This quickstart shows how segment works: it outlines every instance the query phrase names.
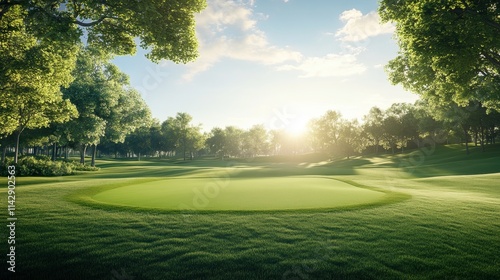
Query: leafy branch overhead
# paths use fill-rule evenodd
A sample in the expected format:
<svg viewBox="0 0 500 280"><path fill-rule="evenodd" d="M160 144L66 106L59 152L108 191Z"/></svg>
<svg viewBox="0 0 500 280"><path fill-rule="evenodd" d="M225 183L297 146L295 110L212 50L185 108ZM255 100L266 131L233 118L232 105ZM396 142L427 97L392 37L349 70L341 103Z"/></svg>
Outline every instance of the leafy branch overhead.
<svg viewBox="0 0 500 280"><path fill-rule="evenodd" d="M476 1L466 0L459 1L451 0L440 1L430 0L413 0L405 1L383 0L379 9L383 21L395 22L397 28L396 34L400 49L399 55L387 65L391 81L426 97L430 97L448 101L453 100L460 104L466 104L471 100L479 101L489 108L500 110L500 6L497 0Z"/></svg>
<svg viewBox="0 0 500 280"><path fill-rule="evenodd" d="M197 57L197 40L195 34L195 22L194 15L204 9L206 5L205 0L188 0L134 1L117 0L49 1L18 0L18 1L0 0L0 21L4 20L6 13L15 6L20 7L27 12L23 19L38 38L50 37L54 39L76 42L82 40L91 47L96 48L105 53L120 55L133 54L136 48L135 38L139 38L141 47L150 50L146 57L156 62L162 59L166 59L179 63L184 63L193 60Z"/></svg>

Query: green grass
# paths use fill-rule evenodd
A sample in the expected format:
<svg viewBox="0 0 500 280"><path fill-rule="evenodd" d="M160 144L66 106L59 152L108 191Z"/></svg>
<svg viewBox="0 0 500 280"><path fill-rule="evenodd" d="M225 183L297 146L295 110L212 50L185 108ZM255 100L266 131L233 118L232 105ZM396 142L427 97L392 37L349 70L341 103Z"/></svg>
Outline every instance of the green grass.
<svg viewBox="0 0 500 280"><path fill-rule="evenodd" d="M219 182L215 179L170 179L137 184L104 191L92 196L94 200L115 205L172 210L188 210L192 209L209 210L251 211L270 210L285 210L335 208L372 204L382 200L386 194L364 188L359 188L344 182L327 178L296 177L276 178L229 179Z"/></svg>
<svg viewBox="0 0 500 280"><path fill-rule="evenodd" d="M489 147L485 153L473 148L470 156L463 155L463 147L455 145L439 148L417 160L418 151L403 155L375 156L328 163L311 156L304 157L227 161L203 160L181 164L163 160L126 161L101 159L98 163L102 171L67 177L52 178L30 177L17 179L16 267L18 279L111 279L126 275L139 279L410 279L500 279L500 164L500 146ZM300 191L304 191L299 181L313 179L331 183L344 182L349 190L356 189L382 194L391 198L385 202L345 209L326 209L282 211L204 211L203 207L184 211L167 211L160 209L113 205L95 200L100 193L132 189L141 198L140 186L154 189L168 181L213 182L241 182L241 187L250 188L253 182L280 180L290 186L296 181ZM0 279L9 279L4 261L4 268L0 273ZM260 201L247 196L239 193L238 200ZM227 190L229 186L221 189L208 205ZM3 252L7 251L6 240L1 247ZM1 194L5 201L6 193L4 187ZM0 218L7 219L3 210ZM4 228L4 241L7 233Z"/></svg>

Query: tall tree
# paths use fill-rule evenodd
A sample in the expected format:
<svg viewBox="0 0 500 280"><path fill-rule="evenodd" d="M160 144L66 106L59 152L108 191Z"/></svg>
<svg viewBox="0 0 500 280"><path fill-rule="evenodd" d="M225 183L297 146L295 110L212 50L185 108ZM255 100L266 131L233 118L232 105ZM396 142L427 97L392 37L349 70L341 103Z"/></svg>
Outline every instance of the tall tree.
<svg viewBox="0 0 500 280"><path fill-rule="evenodd" d="M337 145L340 154L347 157L348 159L353 155L361 151L364 146L361 137L361 127L356 120L349 121L345 120L342 121L340 129L341 131L340 135L341 135Z"/></svg>
<svg viewBox="0 0 500 280"><path fill-rule="evenodd" d="M337 147L338 142L341 136L341 132L342 118L340 113L336 111L329 110L322 116L318 119L312 121L311 126L313 146L317 149L321 151L325 152L333 156L339 155L339 151Z"/></svg>
<svg viewBox="0 0 500 280"><path fill-rule="evenodd" d="M76 79L68 88L63 90L64 94L78 109L79 117L65 124L67 137L72 141L76 143L79 148L81 159L81 163L85 163L85 155L88 145L93 147L92 165L94 165L96 146L106 134L109 141L114 143L123 142L125 135L149 120L149 111L137 92L128 88L128 77L115 66L102 57L97 56L90 49L82 49L78 57L77 65L73 73Z"/></svg>
<svg viewBox="0 0 500 280"><path fill-rule="evenodd" d="M177 113L176 118L169 117L167 120L171 128L171 132L175 140L176 146L182 154L184 160L186 160L186 156L189 151L191 160L193 157L193 152L196 150L201 148L203 144L201 131L201 126L199 125L197 126L192 124L192 116L186 113Z"/></svg>
<svg viewBox="0 0 500 280"><path fill-rule="evenodd" d="M375 153L378 154L380 145L383 135L382 122L383 124L384 112L380 108L376 107L372 107L367 115L362 118L364 119L363 130L366 136L368 136L371 145L375 146Z"/></svg>
<svg viewBox="0 0 500 280"><path fill-rule="evenodd" d="M255 157L256 155L260 155L268 153L269 149L268 135L263 125L255 125L243 133L243 149L246 155L250 157Z"/></svg>
<svg viewBox="0 0 500 280"><path fill-rule="evenodd" d="M438 102L431 102L430 104L433 109L431 110L433 113L433 117L447 125L453 129L461 132L463 141L464 141L466 149L466 153L469 154L469 149L470 131L472 126L471 119L471 113L478 109L478 103L471 102L466 106L462 106L457 104L453 102L445 104Z"/></svg>
<svg viewBox="0 0 500 280"><path fill-rule="evenodd" d="M241 155L242 147L242 140L244 131L241 129L234 126L229 126L225 127L224 132L226 137L226 141L225 150L229 156L239 156Z"/></svg>
<svg viewBox="0 0 500 280"><path fill-rule="evenodd" d="M77 115L76 109L69 101L62 98L61 87L68 86L72 79L71 72L74 66L77 49L72 41L57 41L50 37L39 39L26 27L23 18L29 13L19 7L12 7L7 10L2 10L2 19L0 23L0 131L4 136L14 133L16 137L16 148L15 161L17 162L19 150L19 138L25 129L29 129L49 126L52 122L64 122Z"/></svg>
<svg viewBox="0 0 500 280"><path fill-rule="evenodd" d="M465 0L461 1L451 0L438 1L432 0L411 0L407 1L383 0L380 4L379 11L383 20L396 23L396 33L400 48L398 56L388 64L387 68L389 72L390 80L426 97L441 96L443 101L449 102L450 98L459 104L466 105L471 99L483 103L485 107L500 110L500 7L497 0L489 0L481 1Z"/></svg>
<svg viewBox="0 0 500 280"><path fill-rule="evenodd" d="M206 140L206 145L211 153L215 155L220 157L222 161L223 160L226 153L226 145L227 139L224 130L218 127L214 127L210 132L209 135Z"/></svg>

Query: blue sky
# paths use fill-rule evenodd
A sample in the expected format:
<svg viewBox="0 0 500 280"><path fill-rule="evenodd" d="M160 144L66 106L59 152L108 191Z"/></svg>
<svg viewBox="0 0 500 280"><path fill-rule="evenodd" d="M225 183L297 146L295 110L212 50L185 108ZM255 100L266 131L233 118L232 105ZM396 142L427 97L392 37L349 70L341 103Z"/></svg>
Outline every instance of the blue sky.
<svg viewBox="0 0 500 280"><path fill-rule="evenodd" d="M347 119L360 118L373 106L385 108L396 102L413 102L418 97L390 84L382 67L397 54L398 47L393 38L394 27L390 24L380 24L377 12L377 0L338 1L288 0L208 0L208 7L197 16L197 35L200 42L200 56L195 62L179 65L166 61L156 64L149 62L144 56L145 50L139 50L135 56L118 57L114 61L131 79L132 86L138 89L151 109L153 116L161 121L180 112L186 112L192 115L196 123L201 123L206 131L216 126L223 127L231 124L245 129L256 124L262 124L268 129L281 129L298 130L310 119L320 116L328 110L338 110Z"/></svg>

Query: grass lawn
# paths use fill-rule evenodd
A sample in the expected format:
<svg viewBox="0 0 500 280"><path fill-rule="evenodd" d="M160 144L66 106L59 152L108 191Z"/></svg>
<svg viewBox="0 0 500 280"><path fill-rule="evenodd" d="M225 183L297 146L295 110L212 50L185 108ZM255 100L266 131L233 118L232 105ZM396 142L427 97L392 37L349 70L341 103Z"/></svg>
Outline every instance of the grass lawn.
<svg viewBox="0 0 500 280"><path fill-rule="evenodd" d="M289 177L277 177L273 178L249 178L228 179L219 183L211 179L176 179L162 180L145 183L141 183L113 189L98 193L91 198L97 201L117 205L170 210L221 210L244 211L274 210L314 209L347 207L375 203L384 198L386 194L382 192L356 187L344 182L327 178Z"/></svg>
<svg viewBox="0 0 500 280"><path fill-rule="evenodd" d="M16 190L16 279L304 279L500 279L500 146L491 147L484 153L474 147L470 156L464 155L461 145L441 147L431 152L419 150L403 155L366 157L327 163L313 157L269 158L235 161L198 160L186 163L154 159L141 161L121 160L99 160L100 171L75 176L44 178L34 177L18 178ZM9 279L6 261L0 279ZM3 253L8 251L6 239L8 232L4 229ZM3 202L6 197L6 188L2 188ZM0 217L6 222L6 210Z"/></svg>

